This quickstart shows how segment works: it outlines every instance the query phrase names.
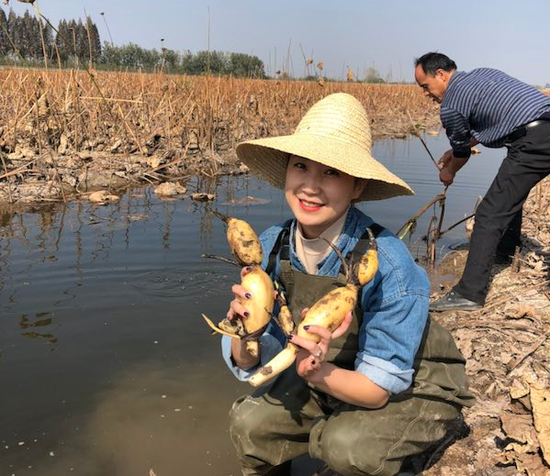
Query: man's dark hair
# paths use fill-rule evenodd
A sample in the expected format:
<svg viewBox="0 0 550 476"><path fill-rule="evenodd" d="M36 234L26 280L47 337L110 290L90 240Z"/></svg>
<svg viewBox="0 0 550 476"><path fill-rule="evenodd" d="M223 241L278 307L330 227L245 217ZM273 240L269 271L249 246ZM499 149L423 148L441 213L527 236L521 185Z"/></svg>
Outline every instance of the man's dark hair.
<svg viewBox="0 0 550 476"><path fill-rule="evenodd" d="M450 72L457 69L456 63L445 55L437 52L429 52L420 57L415 60L415 66L421 65L422 69L425 74L434 75L439 69L443 69L445 71Z"/></svg>

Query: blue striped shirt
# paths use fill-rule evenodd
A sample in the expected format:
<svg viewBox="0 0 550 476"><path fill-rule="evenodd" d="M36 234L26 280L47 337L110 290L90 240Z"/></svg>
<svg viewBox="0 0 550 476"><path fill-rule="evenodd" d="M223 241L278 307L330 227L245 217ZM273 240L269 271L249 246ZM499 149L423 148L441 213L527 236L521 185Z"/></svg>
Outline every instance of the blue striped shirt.
<svg viewBox="0 0 550 476"><path fill-rule="evenodd" d="M441 119L455 156L467 159L471 155L470 142L471 136L486 147L495 148L503 147L505 137L518 127L535 120L550 110L550 97L544 95L534 87L524 83L498 70L486 68L481 68L466 72L457 71L452 75L441 103Z"/></svg>

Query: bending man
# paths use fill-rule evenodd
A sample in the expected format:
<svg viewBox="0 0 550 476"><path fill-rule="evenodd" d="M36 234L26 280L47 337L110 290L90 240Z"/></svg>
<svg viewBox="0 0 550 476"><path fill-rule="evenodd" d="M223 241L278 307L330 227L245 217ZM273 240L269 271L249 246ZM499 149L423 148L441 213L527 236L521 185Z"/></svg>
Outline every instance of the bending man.
<svg viewBox="0 0 550 476"><path fill-rule="evenodd" d="M532 188L550 173L550 99L535 88L494 69L481 68L466 72L458 71L455 62L443 54L431 52L419 57L415 63L415 79L426 95L441 104L441 119L452 148L443 154L439 162L440 170L440 180L446 185L452 184L456 173L465 165L471 154L471 147L479 143L490 148L507 147L508 152L493 182L477 210L466 266L460 281L448 294L430 305L430 309L435 311L456 310L474 310L483 307L488 290L491 270L495 260L502 264L509 263L516 247L521 246L520 240L523 204Z"/></svg>

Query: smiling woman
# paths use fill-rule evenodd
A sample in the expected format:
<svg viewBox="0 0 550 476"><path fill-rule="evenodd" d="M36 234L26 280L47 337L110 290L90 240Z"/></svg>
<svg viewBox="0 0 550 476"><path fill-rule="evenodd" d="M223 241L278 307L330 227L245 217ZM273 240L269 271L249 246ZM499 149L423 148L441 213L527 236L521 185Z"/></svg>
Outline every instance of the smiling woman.
<svg viewBox="0 0 550 476"><path fill-rule="evenodd" d="M360 196L366 184L365 180L356 178L331 167L307 159L292 155L289 159L286 175L285 188L285 197L293 214L300 223L304 237L309 239L318 237L340 217L347 211L349 204Z"/></svg>
<svg viewBox="0 0 550 476"><path fill-rule="evenodd" d="M276 283L296 321L302 315L303 323L287 337L272 322L260 338L260 353L255 359L243 358L243 342L224 336L222 342L223 357L236 378L257 385L269 384L250 396L238 400L232 407L230 432L245 475L288 475L292 459L307 454L321 460L338 473L389 476L397 474L408 457L421 452L442 436L457 417L460 407L473 402L465 383L464 362L449 333L428 318L429 283L425 272L414 262L404 243L355 207L353 203L413 194L409 186L372 157L369 119L361 103L349 94L335 93L314 104L291 135L248 141L237 146L237 156L255 173L282 190L294 218L268 228L260 237L264 254L263 267ZM344 257L362 258L368 246L379 249L379 267L363 285L344 297L340 293L350 285L340 271ZM234 285L227 318L234 321L246 311L242 303L251 297L242 285ZM331 315L316 320L317 311ZM416 374L413 362L422 362Z"/></svg>

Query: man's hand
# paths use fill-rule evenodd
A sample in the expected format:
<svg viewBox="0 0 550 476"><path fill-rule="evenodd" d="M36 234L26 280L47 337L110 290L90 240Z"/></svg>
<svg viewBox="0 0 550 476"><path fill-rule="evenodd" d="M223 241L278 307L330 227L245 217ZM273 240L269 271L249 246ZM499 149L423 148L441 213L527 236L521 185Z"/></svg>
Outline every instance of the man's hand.
<svg viewBox="0 0 550 476"><path fill-rule="evenodd" d="M445 186L449 186L453 183L456 173L452 171L449 167L444 167L440 172L439 176L440 180Z"/></svg>
<svg viewBox="0 0 550 476"><path fill-rule="evenodd" d="M453 153L451 148L442 155L437 164L440 170L441 170L447 166L451 161L453 157Z"/></svg>
<svg viewBox="0 0 550 476"><path fill-rule="evenodd" d="M454 156L451 148L443 154L438 163L438 167L440 168L440 175L439 177L442 183L447 186L451 185L457 172L466 164L470 157L461 158Z"/></svg>

